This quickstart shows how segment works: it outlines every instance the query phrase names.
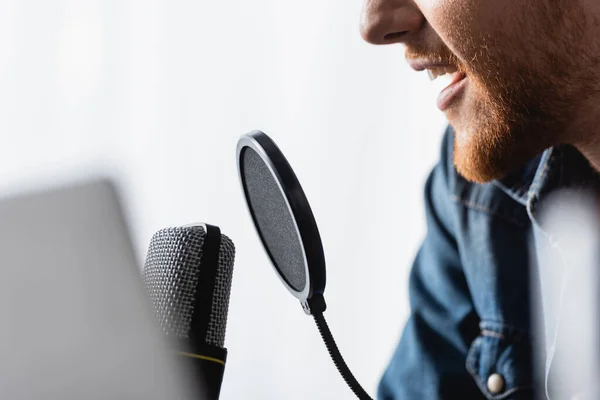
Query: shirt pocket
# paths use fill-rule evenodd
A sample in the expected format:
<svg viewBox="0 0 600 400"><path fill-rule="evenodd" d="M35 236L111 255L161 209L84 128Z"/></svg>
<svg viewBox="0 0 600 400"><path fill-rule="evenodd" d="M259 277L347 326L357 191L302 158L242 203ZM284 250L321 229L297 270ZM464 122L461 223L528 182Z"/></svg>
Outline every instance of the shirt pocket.
<svg viewBox="0 0 600 400"><path fill-rule="evenodd" d="M527 398L533 396L533 381L532 348L529 339L507 326L498 323L482 322L480 326L481 330L480 335L471 343L466 362L466 368L483 394L490 400L498 400L518 398Z"/></svg>

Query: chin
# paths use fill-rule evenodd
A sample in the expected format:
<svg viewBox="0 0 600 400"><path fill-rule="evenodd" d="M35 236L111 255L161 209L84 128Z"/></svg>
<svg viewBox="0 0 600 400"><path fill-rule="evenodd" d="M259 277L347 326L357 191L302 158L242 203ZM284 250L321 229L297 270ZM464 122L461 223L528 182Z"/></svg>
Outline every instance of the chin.
<svg viewBox="0 0 600 400"><path fill-rule="evenodd" d="M486 183L503 176L505 172L492 163L486 151L479 146L471 143L466 144L459 144L462 142L455 136L454 143L454 164L459 174L467 180L474 183ZM460 135L460 132L455 132L456 135Z"/></svg>
<svg viewBox="0 0 600 400"><path fill-rule="evenodd" d="M534 132L545 131L540 127L524 124L517 124L511 125L503 120L481 117L475 121L463 125L450 123L454 130L454 164L459 174L469 181L476 183L485 183L502 178L508 174L517 170L533 158L555 143L547 136L534 134Z"/></svg>
<svg viewBox="0 0 600 400"><path fill-rule="evenodd" d="M492 101L486 100L487 96L475 96L474 87L469 87L464 96L458 99L446 110L445 114L454 131L454 164L459 174L469 181L476 183L485 183L501 178L513 169L522 157L518 156L516 149L522 147L514 140L517 136L514 127L507 123L510 119L506 117Z"/></svg>
<svg viewBox="0 0 600 400"><path fill-rule="evenodd" d="M449 115L449 121L454 130L454 164L459 174L469 181L476 183L486 183L501 178L525 162L527 158L523 155L514 139L514 135L510 128L488 113L476 112L476 117L467 119L462 121Z"/></svg>

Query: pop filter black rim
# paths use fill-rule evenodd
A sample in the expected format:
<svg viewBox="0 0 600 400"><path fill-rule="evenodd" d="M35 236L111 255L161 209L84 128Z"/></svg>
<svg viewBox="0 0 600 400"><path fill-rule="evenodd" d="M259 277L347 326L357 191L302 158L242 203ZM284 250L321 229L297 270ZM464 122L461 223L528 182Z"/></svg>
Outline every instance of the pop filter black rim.
<svg viewBox="0 0 600 400"><path fill-rule="evenodd" d="M238 142L237 149L237 162L240 179L243 188L247 206L254 223L256 230L277 274L287 289L300 301L305 312L309 314L325 311L325 303L322 296L325 288L326 276L325 259L321 239L315 219L305 194L294 172L286 158L271 138L261 131L253 131L241 137ZM242 158L246 149L253 149L268 168L271 175L277 184L292 218L298 238L303 250L306 281L302 291L296 290L287 280L279 268L257 223L257 218L251 205L245 180L244 165Z"/></svg>

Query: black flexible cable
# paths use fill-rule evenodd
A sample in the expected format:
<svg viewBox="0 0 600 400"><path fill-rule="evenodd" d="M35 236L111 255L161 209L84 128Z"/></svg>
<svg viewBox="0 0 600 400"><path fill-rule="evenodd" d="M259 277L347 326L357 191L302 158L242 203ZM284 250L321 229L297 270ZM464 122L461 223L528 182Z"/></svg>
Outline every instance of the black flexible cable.
<svg viewBox="0 0 600 400"><path fill-rule="evenodd" d="M335 365L345 381L357 397L361 400L372 400L371 398L361 386L355 378L342 357L322 313L315 313L313 316L319 331L324 341L330 355Z"/></svg>

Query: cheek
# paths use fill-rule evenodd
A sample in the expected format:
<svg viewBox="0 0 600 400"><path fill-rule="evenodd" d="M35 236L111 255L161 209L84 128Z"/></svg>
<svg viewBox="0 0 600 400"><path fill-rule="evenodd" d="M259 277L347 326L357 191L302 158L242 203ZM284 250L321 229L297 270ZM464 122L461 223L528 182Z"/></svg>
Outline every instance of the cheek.
<svg viewBox="0 0 600 400"><path fill-rule="evenodd" d="M505 22L510 20L510 9L514 7L515 0L417 0L418 5L431 27L445 44L463 63L467 64L476 57L478 52L490 45L490 38L498 37L494 33L508 29Z"/></svg>

